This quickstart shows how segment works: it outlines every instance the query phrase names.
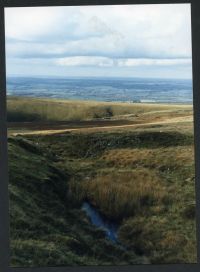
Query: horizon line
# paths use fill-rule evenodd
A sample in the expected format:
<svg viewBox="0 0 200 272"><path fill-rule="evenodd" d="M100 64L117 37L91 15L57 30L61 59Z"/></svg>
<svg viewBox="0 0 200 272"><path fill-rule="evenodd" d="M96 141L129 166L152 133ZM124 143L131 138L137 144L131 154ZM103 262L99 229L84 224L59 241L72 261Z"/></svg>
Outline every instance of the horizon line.
<svg viewBox="0 0 200 272"><path fill-rule="evenodd" d="M155 79L174 80L189 80L193 81L193 77L182 78L176 77L178 78L168 77L143 77L138 76L134 77L128 76L91 76L69 76L65 75L61 76L57 75L30 75L12 74L8 74L10 75L6 75L6 79L10 77L25 78L32 78L47 79L51 78L66 79L91 79L89 78L94 79Z"/></svg>

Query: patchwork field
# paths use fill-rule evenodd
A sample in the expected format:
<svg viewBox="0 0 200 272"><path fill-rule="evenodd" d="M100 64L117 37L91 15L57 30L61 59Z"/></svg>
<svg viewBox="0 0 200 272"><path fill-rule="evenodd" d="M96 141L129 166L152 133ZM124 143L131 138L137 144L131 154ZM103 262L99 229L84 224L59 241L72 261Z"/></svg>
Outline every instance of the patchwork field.
<svg viewBox="0 0 200 272"><path fill-rule="evenodd" d="M10 194L12 265L16 266L53 265L131 264L142 263L196 263L195 197L193 117L192 105L175 105L89 102L8 97L8 115ZM114 243L105 236L105 232L92 224L91 220L81 208L84 202L89 203L102 217L118 226L117 235L119 243Z"/></svg>

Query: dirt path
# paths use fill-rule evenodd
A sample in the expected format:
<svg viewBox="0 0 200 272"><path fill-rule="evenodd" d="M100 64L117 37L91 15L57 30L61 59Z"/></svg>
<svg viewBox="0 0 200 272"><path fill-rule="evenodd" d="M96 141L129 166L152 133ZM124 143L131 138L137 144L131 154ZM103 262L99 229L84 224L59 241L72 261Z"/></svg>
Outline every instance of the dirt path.
<svg viewBox="0 0 200 272"><path fill-rule="evenodd" d="M98 126L92 127L70 128L62 129L50 130L52 129L45 130L29 131L23 132L11 133L12 136L23 135L46 135L59 134L67 132L87 132L91 131L92 132L104 130L112 130L122 128L131 128L146 127L154 125L159 125L170 124L188 122L192 122L193 120L193 116L191 115L187 115L189 116L180 117L176 117L159 121L146 123L136 124L115 125L107 126L102 126L96 127Z"/></svg>

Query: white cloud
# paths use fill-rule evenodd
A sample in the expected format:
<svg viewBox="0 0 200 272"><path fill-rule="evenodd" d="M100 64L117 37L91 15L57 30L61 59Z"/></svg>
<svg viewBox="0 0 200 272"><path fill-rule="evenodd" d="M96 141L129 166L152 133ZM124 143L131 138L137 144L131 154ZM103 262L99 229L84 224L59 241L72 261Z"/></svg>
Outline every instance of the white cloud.
<svg viewBox="0 0 200 272"><path fill-rule="evenodd" d="M169 66L185 65L189 65L193 62L192 61L191 59L120 59L122 60L118 60L118 65L121 67L125 67L142 66Z"/></svg>
<svg viewBox="0 0 200 272"><path fill-rule="evenodd" d="M108 54L116 56L126 57L126 53L130 58L136 55L139 57L191 57L191 38L190 9L188 4L172 4L170 5L140 5L118 6L62 7L20 8L12 8L6 9L6 37L24 41L34 42L28 46L21 42L23 48L24 54L32 48L32 56L38 54L37 50L38 46L43 48L41 52L50 57L56 53L61 52L67 55L74 55L93 54L106 56ZM15 53L17 56L17 49Z"/></svg>
<svg viewBox="0 0 200 272"><path fill-rule="evenodd" d="M109 67L113 66L114 63L113 60L105 57L89 57L81 56L77 56L75 57L71 57L58 59L56 62L56 64L63 66L94 66L105 67Z"/></svg>
<svg viewBox="0 0 200 272"><path fill-rule="evenodd" d="M95 57L75 56L77 57L73 57L61 58L55 61L57 65L66 66L90 66L107 67L111 67L115 66L120 67L126 67L145 66L170 66L187 65L191 65L192 60L190 59L136 59L131 58L125 59L113 59L105 57L101 57L95 56Z"/></svg>
<svg viewBox="0 0 200 272"><path fill-rule="evenodd" d="M14 58L28 59L32 61L37 58L46 63L47 58L52 59L52 65L60 65L64 67L71 66L79 66L116 67L157 66L191 65L191 25L190 4L170 4L158 5L130 5L66 7L16 8L5 8L5 15L6 45L6 55L9 60L10 66Z"/></svg>
<svg viewBox="0 0 200 272"><path fill-rule="evenodd" d="M38 8L9 8L5 9L5 18L6 32L6 36L10 38L22 40L33 41L36 37L40 37L43 35L45 35L51 31L54 30L58 20L59 20L60 9L45 8L41 8L37 7Z"/></svg>

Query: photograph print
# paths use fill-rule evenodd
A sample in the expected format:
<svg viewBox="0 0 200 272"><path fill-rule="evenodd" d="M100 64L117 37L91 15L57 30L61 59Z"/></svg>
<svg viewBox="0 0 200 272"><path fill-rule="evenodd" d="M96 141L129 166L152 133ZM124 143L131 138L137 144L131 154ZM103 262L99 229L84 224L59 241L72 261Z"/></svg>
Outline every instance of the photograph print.
<svg viewBox="0 0 200 272"><path fill-rule="evenodd" d="M145 5L113 5L37 7L5 8L6 62L8 149L10 226L10 262L11 267L62 266L118 266L142 264L176 264L197 263L197 249L195 207L195 177L193 113L192 59L191 28L191 4L147 4Z"/></svg>

